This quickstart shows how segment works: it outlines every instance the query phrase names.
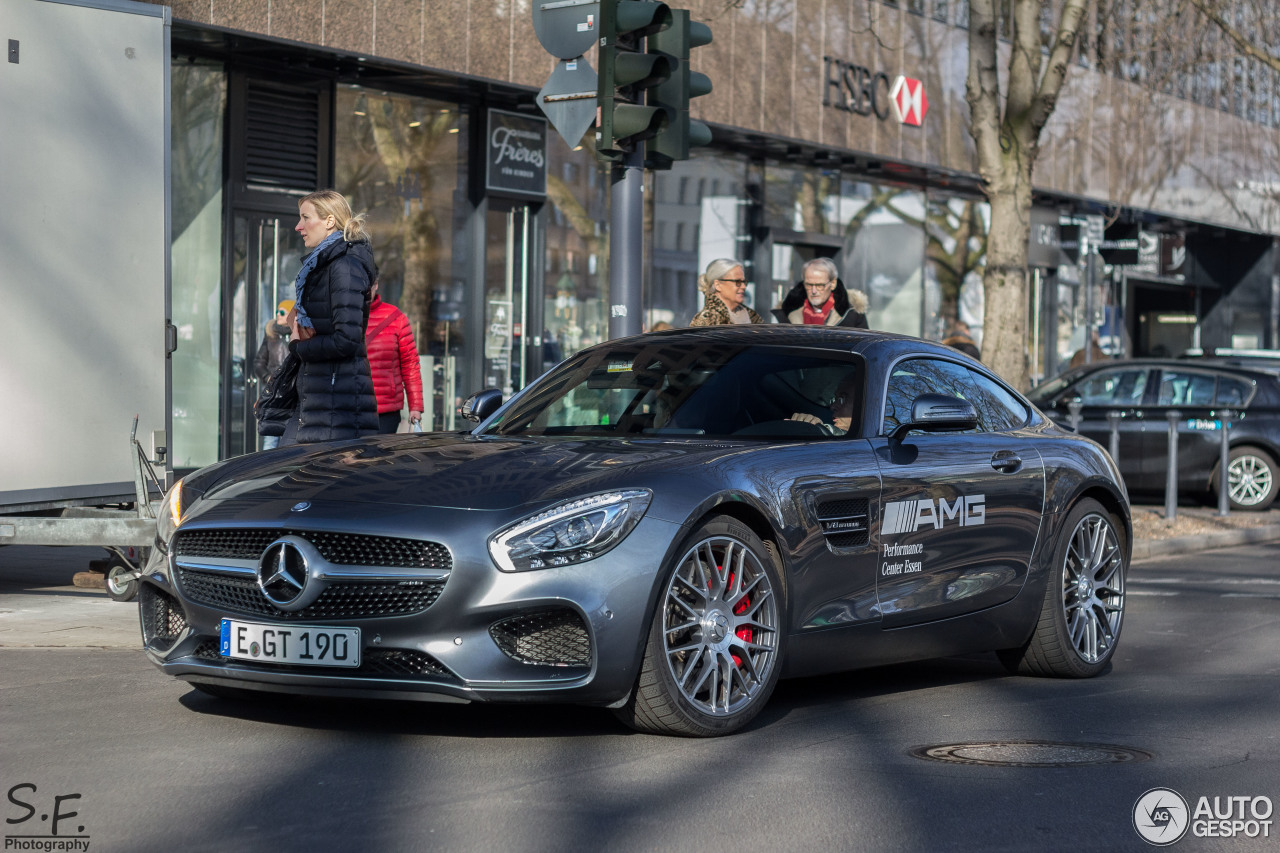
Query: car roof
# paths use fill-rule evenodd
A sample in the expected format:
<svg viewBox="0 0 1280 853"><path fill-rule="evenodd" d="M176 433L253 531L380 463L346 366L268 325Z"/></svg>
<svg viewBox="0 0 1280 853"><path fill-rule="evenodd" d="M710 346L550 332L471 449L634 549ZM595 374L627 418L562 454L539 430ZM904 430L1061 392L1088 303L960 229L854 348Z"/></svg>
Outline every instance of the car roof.
<svg viewBox="0 0 1280 853"><path fill-rule="evenodd" d="M814 347L862 353L874 348L882 355L892 357L899 354L926 353L966 359L964 355L939 343L901 334L841 327L813 326L786 324L755 324L751 325L723 325L674 329L620 339L612 343L648 341L661 337L676 341L697 339L748 345Z"/></svg>
<svg viewBox="0 0 1280 853"><path fill-rule="evenodd" d="M1242 365L1210 358L1185 359L1181 358L1134 358L1130 359L1107 359L1076 367L1065 372L1062 376L1074 379L1104 368L1127 367L1154 368L1187 371L1209 371L1229 374L1251 379L1266 378L1275 379L1278 375L1277 370L1263 365Z"/></svg>

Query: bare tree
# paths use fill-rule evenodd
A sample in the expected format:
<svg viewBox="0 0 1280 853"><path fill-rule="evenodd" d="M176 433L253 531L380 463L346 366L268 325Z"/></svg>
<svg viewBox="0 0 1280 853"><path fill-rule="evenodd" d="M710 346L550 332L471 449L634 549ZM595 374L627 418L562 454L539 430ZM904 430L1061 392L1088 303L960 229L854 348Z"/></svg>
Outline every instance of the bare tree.
<svg viewBox="0 0 1280 853"><path fill-rule="evenodd" d="M1270 35L1274 39L1275 33L1267 33L1268 11L1275 0L1188 0L1191 6L1200 12L1232 42L1242 55L1280 71L1280 56L1258 47L1260 41L1274 45L1274 40L1265 40L1265 36ZM1274 20L1274 10L1270 17Z"/></svg>
<svg viewBox="0 0 1280 853"><path fill-rule="evenodd" d="M969 52L966 100L970 106L971 124L983 189L992 209L984 275L985 307L983 361L1019 388L1027 385L1027 364L1024 350L1027 337L1027 259L1034 167L1040 148L1041 134L1054 109L1070 68L1088 0L1064 0L1046 57L1042 51L1042 19L1053 0L970 0ZM1011 28L1004 91L999 69L1001 8L1005 9Z"/></svg>

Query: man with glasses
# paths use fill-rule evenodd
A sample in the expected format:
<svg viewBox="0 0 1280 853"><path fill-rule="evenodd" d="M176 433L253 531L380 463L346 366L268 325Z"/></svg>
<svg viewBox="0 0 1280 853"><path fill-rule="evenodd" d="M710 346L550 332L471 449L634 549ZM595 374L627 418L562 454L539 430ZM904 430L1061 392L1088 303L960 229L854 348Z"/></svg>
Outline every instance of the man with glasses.
<svg viewBox="0 0 1280 853"><path fill-rule="evenodd" d="M696 326L739 324L759 324L765 322L761 316L744 304L748 285L743 264L737 260L722 258L711 262L703 275L699 277L698 287L705 297L705 307L695 315L690 324Z"/></svg>
<svg viewBox="0 0 1280 853"><path fill-rule="evenodd" d="M859 291L848 291L840 280L836 266L830 258L815 258L805 263L802 269L802 279L786 296L781 307L773 312L779 321L799 325L842 325L866 328L866 296Z"/></svg>

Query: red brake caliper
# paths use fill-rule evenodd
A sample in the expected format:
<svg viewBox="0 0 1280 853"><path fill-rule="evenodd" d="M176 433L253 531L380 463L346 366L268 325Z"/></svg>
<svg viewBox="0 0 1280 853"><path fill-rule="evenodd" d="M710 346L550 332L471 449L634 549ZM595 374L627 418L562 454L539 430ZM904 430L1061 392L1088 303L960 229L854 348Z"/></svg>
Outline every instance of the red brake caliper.
<svg viewBox="0 0 1280 853"><path fill-rule="evenodd" d="M745 643L751 643L753 636L753 631L750 627L744 626L738 629L734 634ZM746 611L750 605L749 596L744 595L733 607L733 614L739 615ZM743 660L735 653L732 657L736 666L741 666ZM735 575L731 573L726 586L732 588L734 583ZM723 569L720 565L716 569ZM710 589L710 581L708 585Z"/></svg>

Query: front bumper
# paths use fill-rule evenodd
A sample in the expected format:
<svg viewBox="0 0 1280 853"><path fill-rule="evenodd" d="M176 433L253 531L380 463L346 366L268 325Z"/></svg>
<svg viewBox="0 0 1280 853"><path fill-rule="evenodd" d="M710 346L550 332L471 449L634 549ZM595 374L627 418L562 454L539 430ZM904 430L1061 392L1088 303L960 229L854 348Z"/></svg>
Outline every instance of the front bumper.
<svg viewBox="0 0 1280 853"><path fill-rule="evenodd" d="M600 558L573 566L514 573L498 571L487 552L487 537L505 521L491 512L370 505L316 505L303 522L284 507L255 505L243 508L224 506L183 524L182 531L254 530L270 540L282 533L315 538L341 531L358 531L361 537L413 538L441 544L451 559L447 571L395 569L396 580L371 580L379 570L346 570L314 606L295 613L281 611L263 595L255 577L191 566L191 560L155 549L142 579L140 610L144 645L149 659L168 675L193 682L294 694L445 701L546 701L609 705L625 700L636 680L659 573L680 526L646 516L622 543ZM225 658L219 651L220 624L223 618L283 627L336 626L360 628L361 665L358 669L290 665Z"/></svg>

